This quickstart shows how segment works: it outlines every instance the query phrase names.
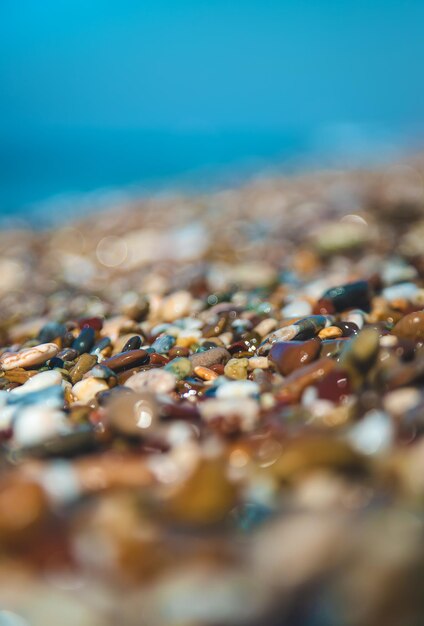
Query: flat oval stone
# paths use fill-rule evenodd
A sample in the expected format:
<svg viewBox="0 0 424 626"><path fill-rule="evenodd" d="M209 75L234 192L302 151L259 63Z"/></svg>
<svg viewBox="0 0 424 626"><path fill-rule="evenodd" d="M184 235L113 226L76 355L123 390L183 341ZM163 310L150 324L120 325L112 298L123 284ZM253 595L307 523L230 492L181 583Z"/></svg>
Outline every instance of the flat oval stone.
<svg viewBox="0 0 424 626"><path fill-rule="evenodd" d="M216 364L225 364L231 357L230 353L225 348L221 347L217 347L198 353L193 354L190 358L193 368L199 366L206 367L210 367Z"/></svg>
<svg viewBox="0 0 424 626"><path fill-rule="evenodd" d="M287 376L297 369L315 360L319 355L321 347L321 341L316 337L306 341L300 341L278 342L273 345L268 356L269 360L274 363L278 370L283 376Z"/></svg>
<svg viewBox="0 0 424 626"><path fill-rule="evenodd" d="M80 329L83 329L87 327L94 329L94 330L99 332L103 327L103 319L99 317L85 317L87 318L82 318L78 320L78 325Z"/></svg>
<svg viewBox="0 0 424 626"><path fill-rule="evenodd" d="M119 353L109 358L102 361L102 365L107 367L116 372L119 372L146 363L149 359L149 355L147 351L142 349L138 349Z"/></svg>
<svg viewBox="0 0 424 626"><path fill-rule="evenodd" d="M163 354L167 353L174 346L176 339L171 335L162 335L155 340L151 346L152 350L158 353Z"/></svg>
<svg viewBox="0 0 424 626"><path fill-rule="evenodd" d="M138 335L134 335L134 336L127 340L127 341L122 349L122 352L126 352L140 349L140 348L142 344L142 340L140 336Z"/></svg>
<svg viewBox="0 0 424 626"><path fill-rule="evenodd" d="M50 370L39 373L32 377L25 383L21 386L11 391L11 393L16 394L23 394L34 391L38 391L55 385L60 385L62 382L62 377L59 372L54 370Z"/></svg>
<svg viewBox="0 0 424 626"><path fill-rule="evenodd" d="M1 356L0 361L0 369L7 371L18 367L27 368L44 363L58 353L59 349L57 345L53 343L45 343L31 348L22 350L17 353L6 353Z"/></svg>
<svg viewBox="0 0 424 626"><path fill-rule="evenodd" d="M396 324L392 331L392 333L401 338L412 339L419 341L424 340L424 311L417 311L406 315Z"/></svg>
<svg viewBox="0 0 424 626"><path fill-rule="evenodd" d="M175 387L177 380L174 374L161 368L162 369L153 369L136 373L127 380L125 382L125 386L137 391L150 391L154 393L167 393L173 390Z"/></svg>
<svg viewBox="0 0 424 626"><path fill-rule="evenodd" d="M153 394L147 393L139 394L128 389L128 393L111 394L105 404L108 421L113 429L119 433L131 437L141 437L152 430L157 424L159 414L158 405Z"/></svg>

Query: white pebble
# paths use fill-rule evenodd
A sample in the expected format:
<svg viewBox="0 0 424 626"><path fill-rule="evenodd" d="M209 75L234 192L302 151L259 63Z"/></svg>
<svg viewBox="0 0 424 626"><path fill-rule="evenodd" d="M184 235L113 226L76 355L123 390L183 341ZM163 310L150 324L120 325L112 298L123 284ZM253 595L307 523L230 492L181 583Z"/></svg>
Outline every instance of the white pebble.
<svg viewBox="0 0 424 626"><path fill-rule="evenodd" d="M60 385L62 382L62 378L59 372L54 370L50 370L39 373L30 378L21 386L14 389L9 393L14 394L24 394L29 392L36 391L50 387L56 385Z"/></svg>
<svg viewBox="0 0 424 626"><path fill-rule="evenodd" d="M58 353L59 349L57 345L53 343L45 343L34 347L22 350L17 353L4 353L0 359L0 369L7 371L19 367L26 368L44 363Z"/></svg>
<svg viewBox="0 0 424 626"><path fill-rule="evenodd" d="M153 369L151 370L143 371L133 374L124 384L125 386L137 391L145 391L147 390L157 394L168 393L174 389L176 382L176 377L171 372L161 369Z"/></svg>
<svg viewBox="0 0 424 626"><path fill-rule="evenodd" d="M227 381L221 384L218 388L216 394L216 398L244 398L253 396L258 395L260 389L258 384L253 381L247 380L243 380L241 381Z"/></svg>
<svg viewBox="0 0 424 626"><path fill-rule="evenodd" d="M62 411L50 407L34 405L36 406L26 407L20 411L15 420L13 430L15 444L26 447L36 445L56 436L69 430L69 426Z"/></svg>
<svg viewBox="0 0 424 626"><path fill-rule="evenodd" d="M109 389L107 383L103 380L92 377L88 377L78 382L74 385L72 389L72 393L77 401L84 403L90 402L95 396L98 392Z"/></svg>
<svg viewBox="0 0 424 626"><path fill-rule="evenodd" d="M383 453L389 450L392 446L394 438L394 428L390 417L385 412L378 410L370 410L356 425L352 427L348 435L348 439L356 449L364 454L371 455Z"/></svg>
<svg viewBox="0 0 424 626"><path fill-rule="evenodd" d="M418 405L424 398L418 389L414 387L405 387L389 392L383 399L383 405L385 410L396 417L401 417L408 411Z"/></svg>
<svg viewBox="0 0 424 626"><path fill-rule="evenodd" d="M306 317L312 313L312 308L309 302L305 300L297 299L299 300L293 300L283 307L281 311L282 315L286 318L297 317Z"/></svg>
<svg viewBox="0 0 424 626"><path fill-rule="evenodd" d="M190 293L186 291L178 291L164 298L161 309L162 318L167 322L171 322L185 316L190 312L192 301L192 297Z"/></svg>
<svg viewBox="0 0 424 626"><path fill-rule="evenodd" d="M213 398L199 404L199 408L202 419L207 422L212 421L217 418L229 418L227 419L237 418L240 429L244 432L248 432L252 430L256 427L259 415L259 407L256 401L251 398L246 397L241 399L237 397L229 398Z"/></svg>

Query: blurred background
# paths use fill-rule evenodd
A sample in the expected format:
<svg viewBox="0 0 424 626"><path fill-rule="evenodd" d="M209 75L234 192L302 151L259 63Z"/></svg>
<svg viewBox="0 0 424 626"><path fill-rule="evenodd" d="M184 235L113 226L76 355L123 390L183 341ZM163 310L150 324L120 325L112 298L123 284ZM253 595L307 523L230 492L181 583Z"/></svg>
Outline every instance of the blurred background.
<svg viewBox="0 0 424 626"><path fill-rule="evenodd" d="M160 0L145 2L138 0L42 0L0 0L0 213L4 215L51 219L88 206L101 206L117 196L180 187L193 188L227 183L261 171L281 171L329 164L346 165L389 159L403 151L419 150L424 140L424 83L422 79L424 2L417 0Z"/></svg>

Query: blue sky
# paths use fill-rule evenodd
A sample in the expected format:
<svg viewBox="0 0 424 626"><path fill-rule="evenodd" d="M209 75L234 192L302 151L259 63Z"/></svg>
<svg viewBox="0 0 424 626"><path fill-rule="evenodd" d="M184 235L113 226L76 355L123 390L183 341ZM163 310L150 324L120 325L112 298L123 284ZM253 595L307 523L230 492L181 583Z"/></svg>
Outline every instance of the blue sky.
<svg viewBox="0 0 424 626"><path fill-rule="evenodd" d="M351 122L396 124L421 122L423 118L424 2L417 0L291 0L153 0L149 1L65 0L1 0L0 8L0 124L9 131L45 125L177 129L288 128L298 126Z"/></svg>

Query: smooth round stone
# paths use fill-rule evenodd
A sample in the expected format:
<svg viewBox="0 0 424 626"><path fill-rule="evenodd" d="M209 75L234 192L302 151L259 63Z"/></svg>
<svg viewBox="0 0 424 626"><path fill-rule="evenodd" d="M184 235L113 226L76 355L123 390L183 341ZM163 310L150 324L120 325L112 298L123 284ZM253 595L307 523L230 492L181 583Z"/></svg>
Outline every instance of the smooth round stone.
<svg viewBox="0 0 424 626"><path fill-rule="evenodd" d="M202 419L207 423L216 424L223 432L227 433L235 431L248 432L252 431L256 427L259 416L259 405L253 398L247 397L232 397L230 398L213 398L199 404L199 409ZM220 422L224 422L221 429Z"/></svg>
<svg viewBox="0 0 424 626"><path fill-rule="evenodd" d="M312 308L309 302L305 300L293 300L282 308L281 312L284 318L288 318L292 317L307 316L312 313Z"/></svg>
<svg viewBox="0 0 424 626"><path fill-rule="evenodd" d="M383 298L390 302L399 299L414 300L414 298L419 292L419 288L413 283L405 282L407 283L401 283L388 287L383 290L381 294Z"/></svg>
<svg viewBox="0 0 424 626"><path fill-rule="evenodd" d="M77 338L73 341L71 347L76 350L80 353L89 352L93 348L95 341L95 330L90 327L84 327L81 331Z"/></svg>
<svg viewBox="0 0 424 626"><path fill-rule="evenodd" d="M309 339L313 337L319 333L319 331L333 323L334 319L332 316L324 315L312 315L308 317L300 320L295 323L297 330L296 334L294 338L298 340L304 340Z"/></svg>
<svg viewBox="0 0 424 626"><path fill-rule="evenodd" d="M87 372L94 367L93 366L97 364L97 357L93 355L86 353L82 353L78 358L74 366L69 370L69 374L73 385L83 379L83 375Z"/></svg>
<svg viewBox="0 0 424 626"><path fill-rule="evenodd" d="M187 357L190 355L190 351L188 348L181 346L175 346L170 349L168 353L168 358L173 359L177 357Z"/></svg>
<svg viewBox="0 0 424 626"><path fill-rule="evenodd" d="M420 402L424 399L422 393L416 387L406 387L394 390L386 394L383 399L383 405L385 410L396 418L401 418L406 413L420 404Z"/></svg>
<svg viewBox="0 0 424 626"><path fill-rule="evenodd" d="M161 309L162 318L167 322L171 322L187 315L190 313L193 299L190 293L186 291L177 291L164 299Z"/></svg>
<svg viewBox="0 0 424 626"><path fill-rule="evenodd" d="M179 380L191 375L193 371L193 366L191 362L188 358L183 357L179 357L172 360L167 364L165 365L164 369L172 373Z"/></svg>
<svg viewBox="0 0 424 626"><path fill-rule="evenodd" d="M377 455L388 451L392 447L394 440L394 426L392 420L384 411L378 410L371 410L356 424L352 427L347 436L352 445L360 452L367 455Z"/></svg>
<svg viewBox="0 0 424 626"><path fill-rule="evenodd" d="M127 341L122 349L122 352L124 352L141 349L140 348L142 344L142 340L140 336L136 335L132 337Z"/></svg>
<svg viewBox="0 0 424 626"><path fill-rule="evenodd" d="M336 362L330 358L322 357L321 358L291 373L284 381L283 386L279 394L284 399L287 397L293 400L299 400L303 392L308 386L313 385L324 377L336 367Z"/></svg>
<svg viewBox="0 0 424 626"><path fill-rule="evenodd" d="M274 343L281 341L289 341L293 339L299 332L299 328L296 324L292 324L279 329L278 329L267 336L264 340L260 345L258 349L258 355L264 355L268 353Z"/></svg>
<svg viewBox="0 0 424 626"><path fill-rule="evenodd" d="M418 311L406 315L394 326L392 333L398 337L420 341L424 340L424 311Z"/></svg>
<svg viewBox="0 0 424 626"><path fill-rule="evenodd" d="M27 368L44 363L58 353L59 349L57 345L53 343L45 343L31 348L22 350L17 353L4 353L0 359L0 369L7 371L18 367Z"/></svg>
<svg viewBox="0 0 424 626"><path fill-rule="evenodd" d="M287 376L297 369L310 363L318 358L321 348L321 341L317 337L306 341L302 341L278 342L273 345L268 356L269 360L274 363L278 370L283 376Z"/></svg>
<svg viewBox="0 0 424 626"><path fill-rule="evenodd" d="M221 347L216 347L205 351L194 354L190 356L190 360L194 368L199 366L206 367L210 367L216 364L224 364L231 358L231 354L225 348Z"/></svg>
<svg viewBox="0 0 424 626"><path fill-rule="evenodd" d="M159 407L153 395L148 393L143 394L132 392L128 390L130 393L112 393L105 403L108 421L113 429L121 434L131 437L140 437L149 432L157 425L159 414Z"/></svg>
<svg viewBox="0 0 424 626"><path fill-rule="evenodd" d="M38 338L41 343L46 343L51 342L55 339L62 336L66 333L66 329L65 325L57 322L48 322L40 331Z"/></svg>
<svg viewBox="0 0 424 626"><path fill-rule="evenodd" d="M23 394L34 391L38 391L55 385L61 385L62 381L62 377L59 372L54 370L50 370L39 373L32 377L25 383L21 386L9 392L15 394Z"/></svg>
<svg viewBox="0 0 424 626"><path fill-rule="evenodd" d="M39 405L24 407L15 418L13 430L13 437L15 445L26 447L37 445L62 433L69 431L69 425L63 412L53 408Z"/></svg>
<svg viewBox="0 0 424 626"><path fill-rule="evenodd" d="M234 358L229 360L226 364L224 368L224 375L231 379L238 380L247 379L248 368L249 362L248 358Z"/></svg>
<svg viewBox="0 0 424 626"><path fill-rule="evenodd" d="M168 335L162 335L155 340L151 346L152 350L158 353L163 354L167 353L174 346L175 342L175 337Z"/></svg>
<svg viewBox="0 0 424 626"><path fill-rule="evenodd" d="M119 372L146 363L149 359L149 354L144 349L138 349L119 353L109 358L102 361L102 365L107 367L115 372Z"/></svg>
<svg viewBox="0 0 424 626"><path fill-rule="evenodd" d="M249 380L241 380L237 381L226 381L219 385L216 391L216 398L243 398L255 396L259 395L260 388L258 384Z"/></svg>
<svg viewBox="0 0 424 626"><path fill-rule="evenodd" d="M111 339L108 337L104 337L98 342L97 342L91 351L90 354L96 355L100 355L100 353L111 345Z"/></svg>
<svg viewBox="0 0 424 626"><path fill-rule="evenodd" d="M370 307L370 287L368 281L358 281L331 288L323 293L321 300L325 302L330 302L335 312L341 312L347 309L356 308L366 311L368 311Z"/></svg>
<svg viewBox="0 0 424 626"><path fill-rule="evenodd" d="M94 398L96 394L109 388L106 382L100 379L92 377L88 377L75 384L72 388L72 393L77 401L84 403L88 403Z"/></svg>
<svg viewBox="0 0 424 626"><path fill-rule="evenodd" d="M353 392L349 380L349 376L348 372L340 369L334 369L315 384L315 387L317 391L317 396L321 399L328 400L336 404L337 404Z"/></svg>
<svg viewBox="0 0 424 626"><path fill-rule="evenodd" d="M174 390L177 380L174 374L161 368L162 369L153 369L136 373L132 375L129 379L125 381L125 386L137 391L150 391L153 393L164 394Z"/></svg>

